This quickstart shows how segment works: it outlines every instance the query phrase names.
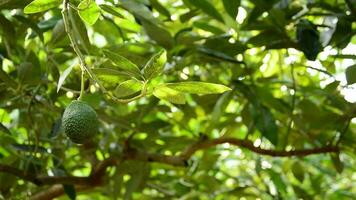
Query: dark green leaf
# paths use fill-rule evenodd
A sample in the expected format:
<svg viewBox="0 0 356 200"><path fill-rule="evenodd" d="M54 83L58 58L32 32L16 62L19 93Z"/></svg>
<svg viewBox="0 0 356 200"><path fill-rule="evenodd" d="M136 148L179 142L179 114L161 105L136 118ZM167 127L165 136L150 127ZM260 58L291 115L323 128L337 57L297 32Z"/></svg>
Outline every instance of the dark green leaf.
<svg viewBox="0 0 356 200"><path fill-rule="evenodd" d="M84 49L86 53L89 53L90 48L91 50L91 45L89 40L87 31L85 25L82 21L78 14L78 12L74 9L70 7L69 10L69 20L70 20L74 37L78 42L76 43L79 43L80 47Z"/></svg>
<svg viewBox="0 0 356 200"><path fill-rule="evenodd" d="M212 17L221 22L224 22L223 19L220 14L216 9L209 1L205 0L190 0L188 1L196 7L200 9L207 14Z"/></svg>
<svg viewBox="0 0 356 200"><path fill-rule="evenodd" d="M168 9L161 4L160 3L158 0L150 0L150 3L153 7L155 9L160 13L165 16L169 19L171 18L171 15Z"/></svg>
<svg viewBox="0 0 356 200"><path fill-rule="evenodd" d="M148 36L153 40L159 45L163 47L168 49L172 48L173 44L173 38L170 33L169 31L168 31L162 26L143 19L141 22Z"/></svg>
<svg viewBox="0 0 356 200"><path fill-rule="evenodd" d="M9 129L0 122L0 132L1 132L11 135L11 133Z"/></svg>
<svg viewBox="0 0 356 200"><path fill-rule="evenodd" d="M304 168L301 164L301 163L297 161L293 163L292 168L292 172L295 178L299 180L302 183L304 179Z"/></svg>
<svg viewBox="0 0 356 200"><path fill-rule="evenodd" d="M223 4L226 11L234 20L237 16L238 12L238 7L240 6L241 0L223 0Z"/></svg>
<svg viewBox="0 0 356 200"><path fill-rule="evenodd" d="M321 48L321 44L319 40L319 33L316 27L312 22L308 20L303 19L298 22L297 27L296 33L297 33L296 37L298 42L299 47L304 54L308 60L315 60L317 56L322 49Z"/></svg>
<svg viewBox="0 0 356 200"><path fill-rule="evenodd" d="M272 144L277 145L278 141L278 128L276 124L276 122L273 115L272 114L269 109L264 106L251 106L250 109L251 114L253 117L257 128L261 133L264 137L266 137Z"/></svg>
<svg viewBox="0 0 356 200"><path fill-rule="evenodd" d="M344 168L344 164L342 163L340 159L340 155L338 154L332 154L331 156L331 160L335 168L338 173L342 173Z"/></svg>
<svg viewBox="0 0 356 200"><path fill-rule="evenodd" d="M61 127L62 119L60 118L56 120L52 125L51 131L49 135L50 138L52 138L56 137L59 133L61 129Z"/></svg>
<svg viewBox="0 0 356 200"><path fill-rule="evenodd" d="M64 184L63 187L65 194L72 200L76 200L76 195L77 197L75 187L72 185L68 185Z"/></svg>
<svg viewBox="0 0 356 200"><path fill-rule="evenodd" d="M118 12L116 7L104 4L103 4L99 6L101 7L100 8L106 12L107 12L117 17L124 18L124 17L119 11Z"/></svg>
<svg viewBox="0 0 356 200"><path fill-rule="evenodd" d="M345 71L347 83L348 85L356 83L356 65L352 65L348 67L347 67L346 71Z"/></svg>

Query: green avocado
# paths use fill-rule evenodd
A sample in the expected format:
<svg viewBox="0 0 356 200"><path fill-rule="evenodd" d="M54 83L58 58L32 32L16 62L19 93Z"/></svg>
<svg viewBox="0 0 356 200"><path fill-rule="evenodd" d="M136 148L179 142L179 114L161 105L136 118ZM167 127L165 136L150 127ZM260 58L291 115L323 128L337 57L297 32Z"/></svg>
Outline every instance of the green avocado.
<svg viewBox="0 0 356 200"><path fill-rule="evenodd" d="M97 115L94 109L86 103L82 101L76 100L71 102L65 110L62 119L62 125L64 129L65 134L69 137L71 141L78 144L82 144L94 137L98 130L98 122Z"/></svg>

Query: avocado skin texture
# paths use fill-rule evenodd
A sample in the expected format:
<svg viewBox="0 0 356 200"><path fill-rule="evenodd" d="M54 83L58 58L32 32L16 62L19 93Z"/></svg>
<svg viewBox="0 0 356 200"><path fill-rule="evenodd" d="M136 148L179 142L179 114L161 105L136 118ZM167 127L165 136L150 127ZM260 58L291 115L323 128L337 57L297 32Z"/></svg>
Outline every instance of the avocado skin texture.
<svg viewBox="0 0 356 200"><path fill-rule="evenodd" d="M86 103L81 101L76 100L71 102L65 110L63 114L62 121L62 125L64 129L65 134L69 137L72 142L79 144L83 144L91 138L97 133L98 127L98 122L97 115L93 108Z"/></svg>

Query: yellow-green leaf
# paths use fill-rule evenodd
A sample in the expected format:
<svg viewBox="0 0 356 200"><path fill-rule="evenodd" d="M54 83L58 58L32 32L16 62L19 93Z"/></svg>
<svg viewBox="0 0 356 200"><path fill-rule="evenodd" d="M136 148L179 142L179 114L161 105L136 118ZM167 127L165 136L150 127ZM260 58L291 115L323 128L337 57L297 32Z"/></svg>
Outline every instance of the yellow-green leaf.
<svg viewBox="0 0 356 200"><path fill-rule="evenodd" d="M91 25L95 24L95 23L98 19L100 15L100 7L92 0L84 0L86 1L82 1L78 6L78 13L81 19L88 24Z"/></svg>
<svg viewBox="0 0 356 200"><path fill-rule="evenodd" d="M170 102L176 104L185 104L185 99L184 94L180 92L170 88L163 86L158 86L160 87L156 87L153 92L153 95L160 99L169 101Z"/></svg>
<svg viewBox="0 0 356 200"><path fill-rule="evenodd" d="M52 8L56 7L60 5L62 1L60 0L34 0L24 8L24 13L27 14L31 14L45 11L51 8Z"/></svg>
<svg viewBox="0 0 356 200"><path fill-rule="evenodd" d="M120 98L121 97L126 97L134 94L140 91L141 91L143 85L142 82L132 79L125 81L120 84L119 84L115 90L115 96Z"/></svg>
<svg viewBox="0 0 356 200"><path fill-rule="evenodd" d="M166 56L166 51L164 50L162 50L153 56L151 58L146 64L143 70L144 77L149 80L154 78L158 76L163 71L164 65L167 59Z"/></svg>
<svg viewBox="0 0 356 200"><path fill-rule="evenodd" d="M129 60L122 56L118 54L108 50L104 50L104 52L105 56L111 60L116 67L128 72L129 72L139 78L141 73L137 65L133 63Z"/></svg>
<svg viewBox="0 0 356 200"><path fill-rule="evenodd" d="M187 82L169 83L165 84L165 86L172 89L183 93L200 94L217 94L222 93L226 91L230 91L231 89L228 87L223 85L211 83L201 82L190 81L192 82Z"/></svg>

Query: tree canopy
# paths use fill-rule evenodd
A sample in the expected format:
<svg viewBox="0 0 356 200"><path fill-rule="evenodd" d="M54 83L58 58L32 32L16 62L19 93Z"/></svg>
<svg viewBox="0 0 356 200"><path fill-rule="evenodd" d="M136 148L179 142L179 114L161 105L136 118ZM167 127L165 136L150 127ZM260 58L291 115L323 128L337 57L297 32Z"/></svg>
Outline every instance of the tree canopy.
<svg viewBox="0 0 356 200"><path fill-rule="evenodd" d="M0 199L126 199L218 199L353 199L356 195L356 100L355 96L356 70L356 4L353 0L112 0L1 0L0 8ZM70 103L78 98L96 111L99 127L81 144L72 141L65 133L62 123L63 112Z"/></svg>

